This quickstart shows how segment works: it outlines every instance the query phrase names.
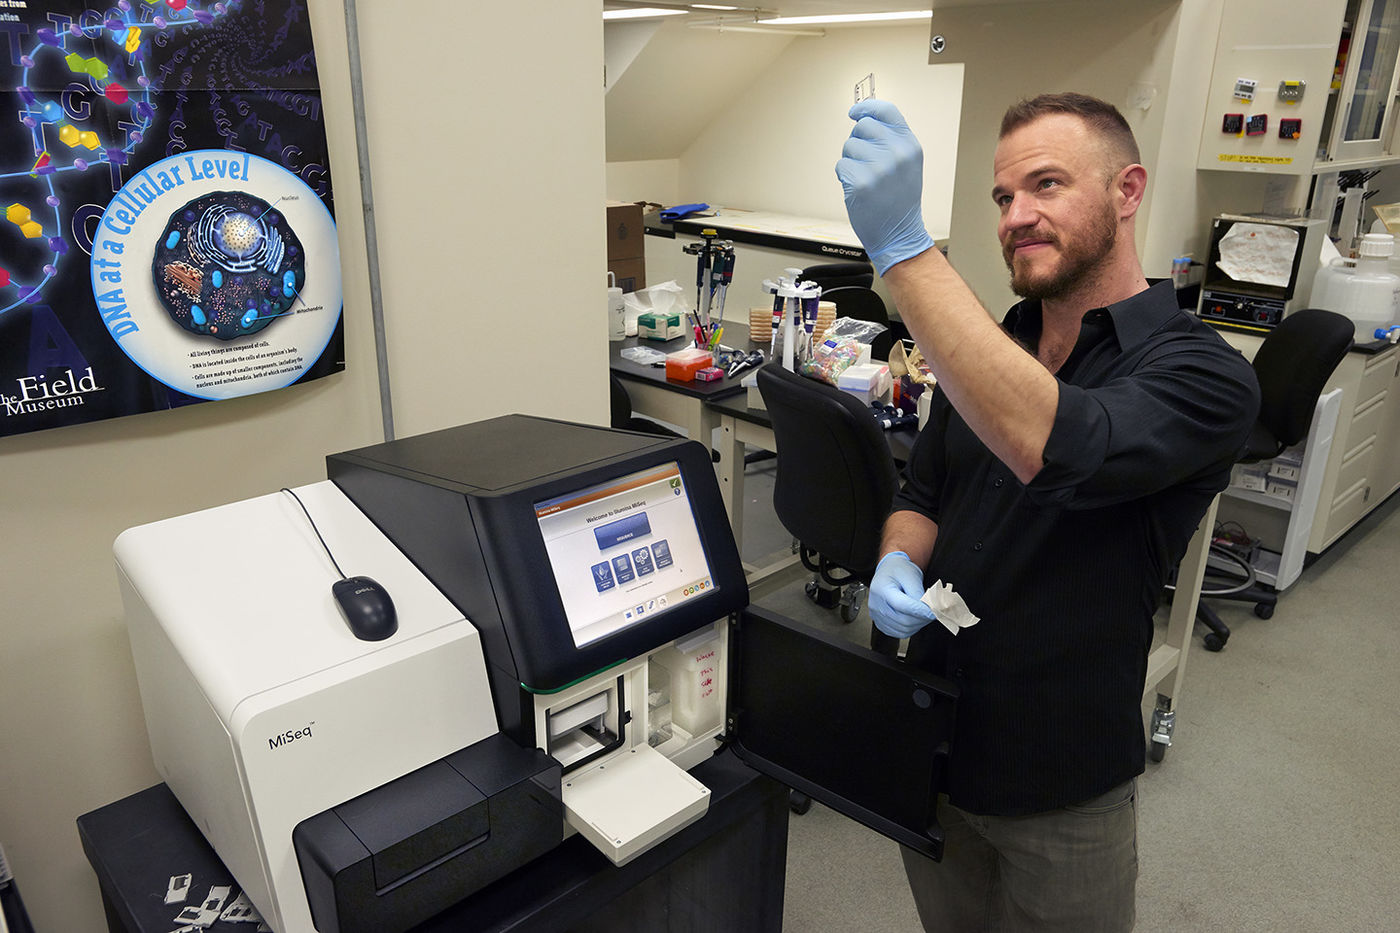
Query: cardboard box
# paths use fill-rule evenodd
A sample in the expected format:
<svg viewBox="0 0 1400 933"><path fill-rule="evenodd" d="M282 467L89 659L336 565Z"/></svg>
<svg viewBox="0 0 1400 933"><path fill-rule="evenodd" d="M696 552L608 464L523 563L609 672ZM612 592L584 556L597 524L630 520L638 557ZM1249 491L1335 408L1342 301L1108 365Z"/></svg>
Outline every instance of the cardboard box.
<svg viewBox="0 0 1400 933"><path fill-rule="evenodd" d="M609 261L607 271L613 273L616 285L625 292L633 292L646 288L645 261L641 258L634 258L614 261Z"/></svg>
<svg viewBox="0 0 1400 933"><path fill-rule="evenodd" d="M608 201L606 205L607 225L607 258L610 268L615 261L632 259L641 260L645 255L642 207L635 203Z"/></svg>

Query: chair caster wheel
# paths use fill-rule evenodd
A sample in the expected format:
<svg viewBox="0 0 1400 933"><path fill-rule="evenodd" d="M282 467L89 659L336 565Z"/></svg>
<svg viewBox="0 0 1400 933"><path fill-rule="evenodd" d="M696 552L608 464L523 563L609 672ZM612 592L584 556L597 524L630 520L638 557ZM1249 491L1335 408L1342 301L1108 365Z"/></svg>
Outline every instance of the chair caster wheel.
<svg viewBox="0 0 1400 933"><path fill-rule="evenodd" d="M1168 746L1164 743L1153 741L1149 743L1149 756L1152 761L1160 763L1163 759Z"/></svg>
<svg viewBox="0 0 1400 933"><path fill-rule="evenodd" d="M843 622L848 624L856 620L864 604L867 590L863 584L850 584L843 588L840 604L840 616Z"/></svg>
<svg viewBox="0 0 1400 933"><path fill-rule="evenodd" d="M804 794L794 790L790 790L789 808L791 812L797 815L802 815L806 813L810 810L812 802L811 798Z"/></svg>
<svg viewBox="0 0 1400 933"><path fill-rule="evenodd" d="M1266 620L1271 618L1274 614L1275 606L1270 603L1262 603L1256 603L1253 608L1253 612L1258 618Z"/></svg>
<svg viewBox="0 0 1400 933"><path fill-rule="evenodd" d="M1203 638L1204 647L1208 650L1214 652L1220 652L1225 646L1227 638L1212 632L1206 634Z"/></svg>
<svg viewBox="0 0 1400 933"><path fill-rule="evenodd" d="M815 581L810 581L804 586L804 591L809 599L817 605L825 609L831 609L837 606L840 599L840 590L822 586Z"/></svg>

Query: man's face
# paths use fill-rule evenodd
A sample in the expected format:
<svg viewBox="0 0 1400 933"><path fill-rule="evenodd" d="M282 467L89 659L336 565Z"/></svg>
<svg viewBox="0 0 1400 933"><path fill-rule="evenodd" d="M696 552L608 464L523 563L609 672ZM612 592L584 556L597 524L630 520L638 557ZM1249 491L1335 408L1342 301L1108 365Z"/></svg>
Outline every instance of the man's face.
<svg viewBox="0 0 1400 933"><path fill-rule="evenodd" d="M1119 220L1104 150L1078 117L1054 113L1025 124L1000 140L995 154L993 197L1001 213L998 232L1014 293L1026 298L1053 299L1066 293L1103 262L1115 244Z"/></svg>

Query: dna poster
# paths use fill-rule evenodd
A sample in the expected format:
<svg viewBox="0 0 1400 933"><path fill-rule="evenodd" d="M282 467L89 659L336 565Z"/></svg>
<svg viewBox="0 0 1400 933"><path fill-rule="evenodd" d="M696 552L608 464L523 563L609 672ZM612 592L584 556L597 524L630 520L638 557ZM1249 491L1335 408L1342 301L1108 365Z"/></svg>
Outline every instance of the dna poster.
<svg viewBox="0 0 1400 933"><path fill-rule="evenodd" d="M341 276L320 92L305 0L120 0L100 7L62 0L0 0L0 336L0 437L275 390L344 370Z"/></svg>

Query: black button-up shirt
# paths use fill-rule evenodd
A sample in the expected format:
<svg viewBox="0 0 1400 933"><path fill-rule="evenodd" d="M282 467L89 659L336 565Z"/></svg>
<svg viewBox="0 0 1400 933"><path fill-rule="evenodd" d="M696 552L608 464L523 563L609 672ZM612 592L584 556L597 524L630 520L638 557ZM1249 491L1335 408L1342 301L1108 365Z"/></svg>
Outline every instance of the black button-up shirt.
<svg viewBox="0 0 1400 933"><path fill-rule="evenodd" d="M1140 709L1155 613L1164 585L1213 497L1224 487L1259 410L1258 385L1248 361L1193 315L1178 310L1170 283L1162 283L1121 302L1086 313L1077 343L1060 370L1058 407L1039 473L1025 485L982 444L940 391L934 391L930 420L915 443L893 510L913 510L937 522L938 532L925 583L950 583L981 621L954 636L934 622L911 639L908 660L958 681L962 691L947 785L950 802L974 813L1013 815L1041 812L1097 796L1144 770L1145 744ZM1042 327L1039 301L1022 301L1007 314L1002 326L1025 346L1036 348Z"/></svg>

